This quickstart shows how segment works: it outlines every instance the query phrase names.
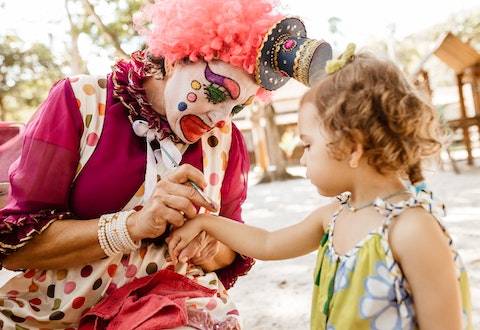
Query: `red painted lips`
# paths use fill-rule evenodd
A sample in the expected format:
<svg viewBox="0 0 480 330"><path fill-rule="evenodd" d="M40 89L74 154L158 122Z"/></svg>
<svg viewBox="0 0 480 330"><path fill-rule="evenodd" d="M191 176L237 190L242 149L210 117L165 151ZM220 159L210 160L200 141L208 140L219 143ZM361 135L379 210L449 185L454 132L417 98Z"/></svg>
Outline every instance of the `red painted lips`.
<svg viewBox="0 0 480 330"><path fill-rule="evenodd" d="M205 124L202 119L197 116L193 115L186 115L180 119L180 125L183 134L186 139L190 142L194 142L198 140L204 133L211 130L212 128Z"/></svg>

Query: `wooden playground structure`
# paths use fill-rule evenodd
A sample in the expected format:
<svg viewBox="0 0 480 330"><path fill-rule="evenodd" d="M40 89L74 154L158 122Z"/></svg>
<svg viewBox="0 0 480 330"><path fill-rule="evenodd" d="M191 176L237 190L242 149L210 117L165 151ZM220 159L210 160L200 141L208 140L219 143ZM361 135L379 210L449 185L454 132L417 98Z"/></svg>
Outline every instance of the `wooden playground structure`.
<svg viewBox="0 0 480 330"><path fill-rule="evenodd" d="M455 74L458 93L458 113L453 116L456 116L445 121L454 136L456 132L461 132L461 138L457 141L452 141L466 149L466 158L468 165L474 165L474 145L479 143L480 137L480 53L474 49L471 45L465 42L450 32L448 32L440 37L432 52L425 56L413 74L415 83L431 100L435 92L430 83L429 74L425 67L426 63L434 56L438 58L450 68ZM468 109L465 95L466 88L470 88L470 94L473 102L473 109ZM455 160L452 156L449 147L447 151L455 171L459 171ZM472 139L472 135L477 135L477 141ZM449 117L453 117L451 113Z"/></svg>

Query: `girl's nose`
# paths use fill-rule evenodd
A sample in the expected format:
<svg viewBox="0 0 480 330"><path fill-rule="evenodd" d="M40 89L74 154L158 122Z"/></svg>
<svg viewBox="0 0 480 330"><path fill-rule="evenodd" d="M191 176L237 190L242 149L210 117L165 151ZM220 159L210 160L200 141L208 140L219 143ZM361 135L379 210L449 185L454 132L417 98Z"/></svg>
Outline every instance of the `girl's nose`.
<svg viewBox="0 0 480 330"><path fill-rule="evenodd" d="M218 122L217 121L216 127L221 128L223 128L225 124L225 122L226 121L222 120Z"/></svg>

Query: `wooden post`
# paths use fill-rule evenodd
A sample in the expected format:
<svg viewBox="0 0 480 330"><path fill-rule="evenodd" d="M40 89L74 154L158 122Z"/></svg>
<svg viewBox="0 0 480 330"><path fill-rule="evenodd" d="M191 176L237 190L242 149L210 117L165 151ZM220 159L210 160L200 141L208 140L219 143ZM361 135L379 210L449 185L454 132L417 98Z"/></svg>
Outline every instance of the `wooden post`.
<svg viewBox="0 0 480 330"><path fill-rule="evenodd" d="M465 101L463 93L463 83L462 79L464 74L457 74L457 84L459 95L459 100L462 120L463 138L464 142L467 152L467 161L469 165L473 165L473 160L472 149L468 125L466 125L467 114L466 110Z"/></svg>
<svg viewBox="0 0 480 330"><path fill-rule="evenodd" d="M469 82L471 85L473 102L474 102L475 111L476 115L480 115L480 64L467 68L465 71L466 75L465 79L466 78L467 78L466 82Z"/></svg>
<svg viewBox="0 0 480 330"><path fill-rule="evenodd" d="M275 110L271 102L263 107L263 112L266 123L265 128L265 134L267 138L267 142L269 158L271 163L275 168L274 170L270 170L272 177L276 180L284 180L288 179L293 178L287 171L287 165L286 160L280 147L280 136L278 128L276 124L275 117Z"/></svg>
<svg viewBox="0 0 480 330"><path fill-rule="evenodd" d="M263 176L260 182L268 182L273 181L269 174L268 167L269 169L270 161L268 155L267 145L265 133L262 123L265 119L262 118L262 108L258 103L254 103L251 107L250 116L252 135L254 147L255 156L256 160L256 165L259 166L263 173Z"/></svg>
<svg viewBox="0 0 480 330"><path fill-rule="evenodd" d="M477 118L477 126L480 140L480 64L470 67L465 71L468 72L468 81L470 84L471 88L474 107L475 111L475 115Z"/></svg>
<svg viewBox="0 0 480 330"><path fill-rule="evenodd" d="M423 87L427 96L428 96L429 100L432 101L433 92L430 85L429 75L427 71L422 69L421 74L423 82Z"/></svg>

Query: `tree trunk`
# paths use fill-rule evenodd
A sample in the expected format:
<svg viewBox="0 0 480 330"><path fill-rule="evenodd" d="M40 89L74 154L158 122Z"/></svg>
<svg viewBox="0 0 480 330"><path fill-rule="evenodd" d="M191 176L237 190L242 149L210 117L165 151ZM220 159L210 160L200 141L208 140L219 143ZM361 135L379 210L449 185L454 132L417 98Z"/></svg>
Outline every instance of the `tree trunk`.
<svg viewBox="0 0 480 330"><path fill-rule="evenodd" d="M71 56L70 67L73 75L84 74L88 74L88 70L86 66L85 62L82 58L79 51L78 44L79 32L73 20L68 6L69 0L65 0L65 7L70 25L70 31L71 43L70 47L67 45L68 52Z"/></svg>
<svg viewBox="0 0 480 330"><path fill-rule="evenodd" d="M100 17L96 14L94 6L87 0L81 0L88 15L89 15L93 18L94 22L97 26L103 33L112 44L115 49L118 56L124 58L128 58L129 56L121 47L119 40L116 37L108 28L103 22Z"/></svg>
<svg viewBox="0 0 480 330"><path fill-rule="evenodd" d="M273 179L270 174L268 170L270 163L268 152L267 141L264 130L262 126L262 106L255 102L251 109L250 114L251 128L256 162L256 166L258 166L262 172L262 176L259 183L271 182Z"/></svg>
<svg viewBox="0 0 480 330"><path fill-rule="evenodd" d="M6 121L6 117L7 113L5 112L7 112L4 106L3 101L3 96L0 96L0 121Z"/></svg>
<svg viewBox="0 0 480 330"><path fill-rule="evenodd" d="M287 165L286 160L282 151L280 147L280 136L278 127L275 121L275 110L272 104L270 103L263 107L263 115L265 119L266 124L264 128L268 147L268 151L270 162L273 168L269 169L270 175L275 180L284 180L294 178L286 171Z"/></svg>

